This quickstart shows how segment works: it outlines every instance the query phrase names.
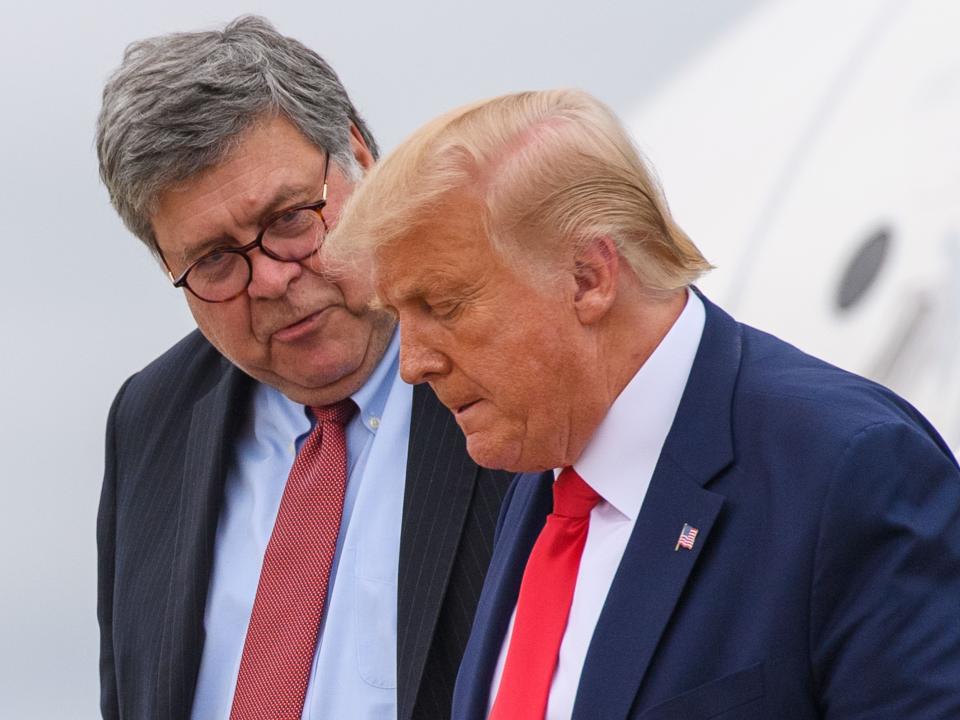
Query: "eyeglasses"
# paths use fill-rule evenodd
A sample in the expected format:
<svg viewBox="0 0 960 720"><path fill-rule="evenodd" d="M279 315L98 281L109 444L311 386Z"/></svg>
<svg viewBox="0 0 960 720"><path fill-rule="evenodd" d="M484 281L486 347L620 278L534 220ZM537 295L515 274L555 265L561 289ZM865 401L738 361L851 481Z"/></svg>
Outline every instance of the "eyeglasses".
<svg viewBox="0 0 960 720"><path fill-rule="evenodd" d="M200 300L213 303L226 302L244 293L252 280L253 268L249 253L257 247L272 260L287 262L302 262L318 251L328 229L322 211L326 204L327 187L326 178L329 161L328 155L324 164L322 199L318 202L282 210L265 223L254 240L244 246L219 248L205 254L193 262L176 279L167 265L168 275L176 288L185 288Z"/></svg>

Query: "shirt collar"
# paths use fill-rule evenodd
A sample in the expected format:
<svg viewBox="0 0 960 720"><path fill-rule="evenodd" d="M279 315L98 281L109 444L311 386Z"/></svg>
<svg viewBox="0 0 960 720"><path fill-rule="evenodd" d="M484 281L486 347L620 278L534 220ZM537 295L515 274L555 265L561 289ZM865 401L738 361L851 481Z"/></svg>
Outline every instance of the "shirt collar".
<svg viewBox="0 0 960 720"><path fill-rule="evenodd" d="M387 348L370 377L351 397L358 407L358 415L362 418L363 424L371 433L375 434L381 419L395 378L399 368L399 331L395 328Z"/></svg>
<svg viewBox="0 0 960 720"><path fill-rule="evenodd" d="M700 341L705 321L705 309L697 294L688 290L685 308L667 334L613 403L574 467L587 483L620 513L632 520L636 519L681 399Z"/></svg>

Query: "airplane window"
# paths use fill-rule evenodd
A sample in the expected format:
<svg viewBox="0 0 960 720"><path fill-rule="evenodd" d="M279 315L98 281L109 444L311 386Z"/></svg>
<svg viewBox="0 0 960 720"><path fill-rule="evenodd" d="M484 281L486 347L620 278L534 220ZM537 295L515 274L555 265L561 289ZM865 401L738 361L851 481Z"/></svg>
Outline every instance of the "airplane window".
<svg viewBox="0 0 960 720"><path fill-rule="evenodd" d="M892 233L890 227L884 226L872 232L860 246L851 259L842 277L835 300L838 310L844 312L848 311L861 300L878 276L888 254Z"/></svg>

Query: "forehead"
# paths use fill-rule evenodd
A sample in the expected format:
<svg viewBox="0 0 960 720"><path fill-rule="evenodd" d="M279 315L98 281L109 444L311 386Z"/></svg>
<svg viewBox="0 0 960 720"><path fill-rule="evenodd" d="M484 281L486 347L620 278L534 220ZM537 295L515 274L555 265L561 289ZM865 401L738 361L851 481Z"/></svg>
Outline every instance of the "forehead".
<svg viewBox="0 0 960 720"><path fill-rule="evenodd" d="M408 231L377 251L375 259L377 285L383 297L393 300L401 300L411 296L422 295L428 290L459 285L467 279L487 275L502 269L503 262L487 234L479 204L471 200L456 199L446 201Z"/></svg>
<svg viewBox="0 0 960 720"><path fill-rule="evenodd" d="M270 205L303 199L306 195L318 191L325 156L288 121L282 118L272 118L245 131L232 151L218 163L183 182L161 192L152 219L154 231L161 246L178 246L191 239L218 232L229 233L230 228L256 224Z"/></svg>

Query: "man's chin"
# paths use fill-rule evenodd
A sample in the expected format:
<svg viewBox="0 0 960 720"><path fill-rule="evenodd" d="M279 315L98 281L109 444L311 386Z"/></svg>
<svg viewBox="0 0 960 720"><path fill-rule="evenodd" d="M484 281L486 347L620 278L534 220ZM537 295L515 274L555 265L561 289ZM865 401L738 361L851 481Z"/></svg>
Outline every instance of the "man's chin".
<svg viewBox="0 0 960 720"><path fill-rule="evenodd" d="M300 371L295 373L292 369L280 368L272 372L269 377L259 377L261 381L273 386L294 402L306 405L317 406L332 404L350 396L360 388L366 379L366 374L360 372L360 362L347 365L318 366L312 369L310 373L303 373L303 368L296 368Z"/></svg>
<svg viewBox="0 0 960 720"><path fill-rule="evenodd" d="M524 472L532 468L525 468L521 458L521 446L519 442L494 438L483 432L475 432L467 435L467 451L473 461L484 468L503 470L511 472Z"/></svg>

